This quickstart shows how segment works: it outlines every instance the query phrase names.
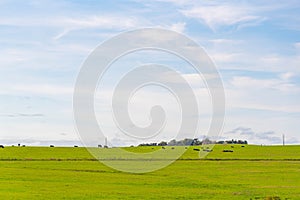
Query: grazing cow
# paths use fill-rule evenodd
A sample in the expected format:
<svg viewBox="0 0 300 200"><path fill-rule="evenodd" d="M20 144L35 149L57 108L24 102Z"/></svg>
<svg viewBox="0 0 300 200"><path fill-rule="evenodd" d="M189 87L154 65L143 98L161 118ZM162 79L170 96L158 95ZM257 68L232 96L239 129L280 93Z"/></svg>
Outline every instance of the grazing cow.
<svg viewBox="0 0 300 200"><path fill-rule="evenodd" d="M242 146L240 147L244 147L246 146Z"/></svg>
<svg viewBox="0 0 300 200"><path fill-rule="evenodd" d="M231 148L234 148L234 146L231 146Z"/></svg>
<svg viewBox="0 0 300 200"><path fill-rule="evenodd" d="M162 147L162 149L165 149L165 147Z"/></svg>
<svg viewBox="0 0 300 200"><path fill-rule="evenodd" d="M79 146L75 145L74 145L75 148Z"/></svg>
<svg viewBox="0 0 300 200"><path fill-rule="evenodd" d="M0 148L4 148L4 145L0 145Z"/></svg>
<svg viewBox="0 0 300 200"><path fill-rule="evenodd" d="M54 147L54 145L50 145L50 147Z"/></svg>
<svg viewBox="0 0 300 200"><path fill-rule="evenodd" d="M223 150L223 152L233 152L233 150Z"/></svg>
<svg viewBox="0 0 300 200"><path fill-rule="evenodd" d="M192 149L195 151L200 151L200 149L196 148Z"/></svg>
<svg viewBox="0 0 300 200"><path fill-rule="evenodd" d="M171 149L175 149L173 146Z"/></svg>

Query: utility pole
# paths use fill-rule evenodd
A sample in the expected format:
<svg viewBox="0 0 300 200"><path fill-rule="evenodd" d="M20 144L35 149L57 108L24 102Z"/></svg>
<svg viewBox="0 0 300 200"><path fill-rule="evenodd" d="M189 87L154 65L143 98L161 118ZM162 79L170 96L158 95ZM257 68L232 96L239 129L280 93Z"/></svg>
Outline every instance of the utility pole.
<svg viewBox="0 0 300 200"><path fill-rule="evenodd" d="M105 136L105 147L109 147L107 145L107 138Z"/></svg>
<svg viewBox="0 0 300 200"><path fill-rule="evenodd" d="M285 135L284 134L282 135L283 141L283 147L285 144Z"/></svg>

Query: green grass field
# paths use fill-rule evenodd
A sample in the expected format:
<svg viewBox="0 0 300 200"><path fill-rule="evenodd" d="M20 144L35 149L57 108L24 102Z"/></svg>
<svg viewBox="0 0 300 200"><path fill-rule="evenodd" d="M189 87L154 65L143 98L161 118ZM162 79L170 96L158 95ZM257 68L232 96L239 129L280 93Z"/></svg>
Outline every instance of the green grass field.
<svg viewBox="0 0 300 200"><path fill-rule="evenodd" d="M230 145L216 145L211 153L204 159L199 159L198 152L192 149L201 147L190 147L180 159L167 167L153 172L142 174L135 174L120 172L110 168L95 160L85 148L45 147L7 147L0 150L0 198L5 199L254 199L300 199L300 146L261 146L247 145L243 147L235 144L233 149ZM155 151L158 147L127 147L126 151L139 152ZM101 153L113 156L114 148L108 149L95 149ZM182 147L176 147L172 149L166 146L166 151L175 151ZM234 152L222 152L224 149L232 149ZM119 158L112 157L117 163ZM143 161L146 166L148 161Z"/></svg>

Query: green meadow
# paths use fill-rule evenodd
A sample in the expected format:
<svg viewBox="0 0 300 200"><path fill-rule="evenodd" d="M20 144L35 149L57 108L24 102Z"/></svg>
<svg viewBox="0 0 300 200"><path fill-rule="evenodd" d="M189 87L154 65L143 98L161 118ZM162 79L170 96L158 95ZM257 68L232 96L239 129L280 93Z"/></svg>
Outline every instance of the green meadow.
<svg viewBox="0 0 300 200"><path fill-rule="evenodd" d="M199 158L199 151L193 150L196 148L201 150L201 147L189 147L179 159L167 167L153 172L145 173L126 173L109 168L98 161L84 148L60 147L6 147L0 150L0 198L5 199L254 199L300 199L300 146L277 146L233 145L215 145L212 151L204 158ZM123 149L131 152L144 153L158 150L162 147L128 147ZM111 156L112 162L124 162L118 157L113 157L117 148L102 149L95 148L99 153ZM168 147L164 151L168 152L177 151L184 147ZM231 150L234 152L223 152L223 150ZM151 161L143 160L145 165Z"/></svg>

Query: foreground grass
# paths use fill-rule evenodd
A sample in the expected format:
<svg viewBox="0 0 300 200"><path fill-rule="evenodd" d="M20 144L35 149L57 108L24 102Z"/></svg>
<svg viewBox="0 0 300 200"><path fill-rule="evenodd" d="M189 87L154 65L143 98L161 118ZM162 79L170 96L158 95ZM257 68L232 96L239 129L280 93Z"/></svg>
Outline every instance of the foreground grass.
<svg viewBox="0 0 300 200"><path fill-rule="evenodd" d="M300 160L291 161L287 159L299 159L299 146L273 147L247 146L246 147L234 146L234 153L223 153L222 148L230 148L218 144L207 158L224 160L198 160L198 152L189 149L181 159L165 168L154 172L143 174L132 174L119 172L109 168L97 161L93 161L89 153L83 148L45 148L40 147L10 148L0 149L0 197L4 199L164 199L273 199L300 199ZM153 151L152 146L127 150L140 152ZM250 160L238 160L239 157ZM66 159L75 158L72 162ZM31 159L46 159L41 161ZM287 153L284 155L284 147ZM265 148L262 152L260 148Z"/></svg>

